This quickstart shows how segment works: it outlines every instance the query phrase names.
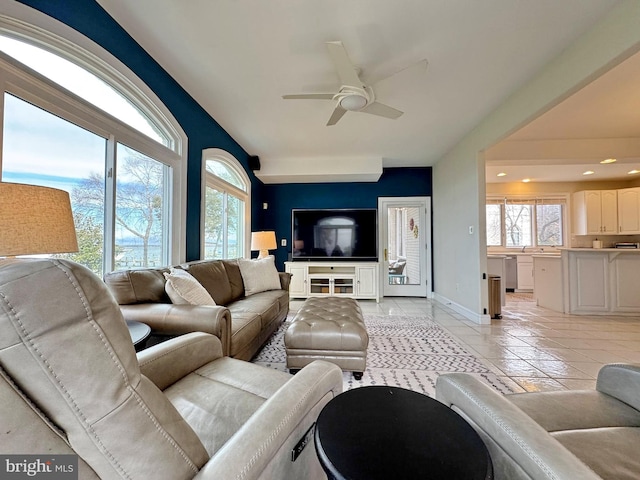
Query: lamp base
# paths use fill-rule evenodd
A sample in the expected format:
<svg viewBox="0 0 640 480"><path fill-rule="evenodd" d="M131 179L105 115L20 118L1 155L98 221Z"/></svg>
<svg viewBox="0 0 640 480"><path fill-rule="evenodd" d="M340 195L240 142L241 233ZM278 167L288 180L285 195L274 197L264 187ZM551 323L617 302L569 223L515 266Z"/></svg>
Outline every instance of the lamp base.
<svg viewBox="0 0 640 480"><path fill-rule="evenodd" d="M269 251L265 249L266 250L259 250L259 254L257 258L260 259L261 259L265 258L269 256Z"/></svg>

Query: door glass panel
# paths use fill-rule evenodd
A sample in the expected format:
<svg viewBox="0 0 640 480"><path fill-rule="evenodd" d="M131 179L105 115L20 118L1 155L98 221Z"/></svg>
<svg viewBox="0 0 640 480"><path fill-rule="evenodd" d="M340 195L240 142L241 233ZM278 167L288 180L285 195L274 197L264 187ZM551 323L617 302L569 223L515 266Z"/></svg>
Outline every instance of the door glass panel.
<svg viewBox="0 0 640 480"><path fill-rule="evenodd" d="M164 202L165 169L164 164L119 143L117 149L118 165L116 179L115 253L115 270L139 267L152 267L166 264L168 247L164 238L165 207Z"/></svg>
<svg viewBox="0 0 640 480"><path fill-rule="evenodd" d="M97 274L102 275L104 235L104 172L106 145L105 139L10 94L4 93L4 119L2 165L2 181L45 186L69 191L80 252L55 256L71 259L87 267Z"/></svg>
<svg viewBox="0 0 640 480"><path fill-rule="evenodd" d="M387 241L388 249L388 281L390 285L421 285L420 237L419 232L421 227L420 222L419 207L388 207L387 214L388 223L387 227L388 237Z"/></svg>

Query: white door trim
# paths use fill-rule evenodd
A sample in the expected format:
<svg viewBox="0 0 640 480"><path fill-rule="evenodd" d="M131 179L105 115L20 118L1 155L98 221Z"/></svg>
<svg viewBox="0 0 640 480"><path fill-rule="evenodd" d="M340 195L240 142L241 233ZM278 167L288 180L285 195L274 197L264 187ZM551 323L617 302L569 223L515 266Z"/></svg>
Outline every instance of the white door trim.
<svg viewBox="0 0 640 480"><path fill-rule="evenodd" d="M433 292L432 274L431 227L431 197L423 196L419 197L379 197L378 202L379 244L380 274L381 296L411 296L432 298ZM424 247L420 257L421 285L389 285L388 276L388 260L385 256L387 245L388 232L387 223L387 209L394 206L419 206L421 214L417 224L421 227L418 229L419 241Z"/></svg>

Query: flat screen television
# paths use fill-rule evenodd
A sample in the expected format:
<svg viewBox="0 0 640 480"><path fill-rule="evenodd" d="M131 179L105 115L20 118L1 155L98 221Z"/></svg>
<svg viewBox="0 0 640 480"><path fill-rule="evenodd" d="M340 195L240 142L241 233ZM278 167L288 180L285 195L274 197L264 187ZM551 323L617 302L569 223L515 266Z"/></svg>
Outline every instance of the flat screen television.
<svg viewBox="0 0 640 480"><path fill-rule="evenodd" d="M292 260L297 261L325 260L332 261L348 260L369 261L377 261L378 251L378 240L377 209L292 209Z"/></svg>

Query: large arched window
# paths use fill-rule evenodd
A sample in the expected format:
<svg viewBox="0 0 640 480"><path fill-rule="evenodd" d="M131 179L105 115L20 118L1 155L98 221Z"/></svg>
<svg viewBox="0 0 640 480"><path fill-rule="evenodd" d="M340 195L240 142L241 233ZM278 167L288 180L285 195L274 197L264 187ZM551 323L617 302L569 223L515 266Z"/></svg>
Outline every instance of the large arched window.
<svg viewBox="0 0 640 480"><path fill-rule="evenodd" d="M236 258L248 256L248 240L250 220L250 182L247 174L238 161L227 152L217 149L208 149L203 152L203 181L204 185L203 230L203 258L209 259L220 258Z"/></svg>
<svg viewBox="0 0 640 480"><path fill-rule="evenodd" d="M184 199L184 135L160 102L130 79L134 75L124 68L120 71L90 52L60 36L5 16L0 16L0 66L2 147L0 161L0 180L61 188L70 192L80 251L67 257L87 266L99 274L117 269L165 265L178 262L184 257L183 235Z"/></svg>

